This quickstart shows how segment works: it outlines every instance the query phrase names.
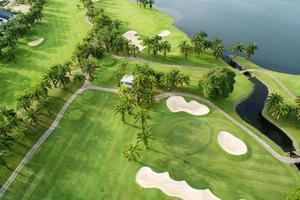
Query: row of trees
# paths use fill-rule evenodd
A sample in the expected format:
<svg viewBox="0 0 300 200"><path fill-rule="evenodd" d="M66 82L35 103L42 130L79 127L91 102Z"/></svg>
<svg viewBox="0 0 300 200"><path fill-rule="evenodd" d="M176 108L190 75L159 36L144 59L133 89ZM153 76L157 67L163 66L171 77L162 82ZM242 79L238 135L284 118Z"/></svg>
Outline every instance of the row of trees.
<svg viewBox="0 0 300 200"><path fill-rule="evenodd" d="M121 52L127 53L135 56L139 49L137 46L131 43L125 38L122 35L120 31L121 21L112 19L107 15L105 14L104 10L95 8L91 0L82 0L84 6L87 10L87 15L92 23L93 23L93 27L92 31L90 35L84 39L83 43L79 44L76 48L75 56L79 62L88 57L88 56L92 56L100 58L104 52L110 53L111 52L118 54Z"/></svg>
<svg viewBox="0 0 300 200"><path fill-rule="evenodd" d="M150 112L149 110L153 101L153 97L154 93L153 90L155 86L161 87L165 88L169 90L174 89L181 86L185 84L189 84L190 80L188 76L182 73L178 70L173 70L167 73L157 72L151 68L147 65L136 65L133 71L129 72L128 65L127 63L123 63L115 72L115 77L119 84L122 77L128 72L131 74L134 74L134 81L132 87L121 86L116 105L115 104L114 110L116 115L120 117L122 122L125 123L126 119L125 120L126 115L131 115L135 117L136 123L140 123L141 131L137 135L137 142L134 144L129 144L124 146L123 150L123 154L125 158L129 161L137 161L141 151L139 144L143 143L147 150L149 147L149 140L152 139L152 134L147 122L150 118Z"/></svg>
<svg viewBox="0 0 300 200"><path fill-rule="evenodd" d="M42 12L45 1L46 0L33 0L29 2L31 2L32 6L27 14L19 14L11 20L6 23L3 24L0 29L0 59L3 60L9 61L14 60L12 61L16 62L16 58L14 50L16 47L20 38L24 36L30 30L32 25L36 22L41 20L42 16Z"/></svg>
<svg viewBox="0 0 300 200"><path fill-rule="evenodd" d="M154 0L137 0L136 3L140 5L141 8L143 6L145 8L149 7L151 10L155 2Z"/></svg>
<svg viewBox="0 0 300 200"><path fill-rule="evenodd" d="M147 47L148 53L149 55L152 51L152 53L155 57L159 52L162 52L165 57L171 50L171 43L165 40L163 42L162 37L161 37L157 35L151 38L148 37L143 40L143 44Z"/></svg>
<svg viewBox="0 0 300 200"><path fill-rule="evenodd" d="M72 62L70 61L52 66L34 86L28 89L22 94L17 97L17 105L15 110L4 106L0 108L0 164L9 168L5 158L11 152L11 148L16 138L21 134L26 134L38 121L39 115L46 111L51 114L49 99L50 101L49 91L55 88L65 88L71 83L81 86L85 81L87 79L92 79L95 72L98 66L89 59L92 55L98 57L102 54L102 49L97 49L89 38L93 36L91 34L74 50ZM81 72L74 75L72 73L72 67L77 66L81 67ZM78 47L82 44L85 44L82 46L83 50ZM89 48L83 48L87 46Z"/></svg>
<svg viewBox="0 0 300 200"><path fill-rule="evenodd" d="M184 41L180 43L178 47L179 47L182 54L183 54L186 60L189 54L195 53L199 55L206 52L206 50L210 49L212 50L212 54L218 59L223 57L223 52L224 54L225 48L223 42L221 39L214 39L212 40L208 38L208 34L204 31L200 31L190 40L192 41ZM255 54L255 50L257 50L257 46L252 42L249 43L247 47L244 47L243 44L239 42L234 46L232 51L235 56L240 53L244 53L248 59L249 58Z"/></svg>
<svg viewBox="0 0 300 200"><path fill-rule="evenodd" d="M244 53L244 54L247 58L248 59L255 54L255 52L258 48L256 44L252 42L250 42L245 48L243 44L244 43L239 42L233 46L232 52L234 56L236 56L240 53Z"/></svg>
<svg viewBox="0 0 300 200"><path fill-rule="evenodd" d="M277 93L272 93L267 97L266 102L267 108L271 115L275 120L279 120L281 118L286 116L293 115L299 120L300 120L300 97L297 97L296 101L295 99L295 104L288 104L284 102L284 97Z"/></svg>

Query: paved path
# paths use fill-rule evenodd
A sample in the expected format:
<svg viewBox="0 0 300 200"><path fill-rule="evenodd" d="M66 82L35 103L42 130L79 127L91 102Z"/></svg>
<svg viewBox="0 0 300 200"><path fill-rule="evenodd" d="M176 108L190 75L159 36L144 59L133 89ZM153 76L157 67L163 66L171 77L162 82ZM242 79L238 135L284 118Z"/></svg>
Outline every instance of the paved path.
<svg viewBox="0 0 300 200"><path fill-rule="evenodd" d="M87 82L70 97L64 105L58 114L55 120L50 127L29 151L22 160L19 164L15 170L5 183L0 190L0 199L18 175L22 170L26 164L30 161L35 153L52 133L58 125L64 115L64 114L74 100L79 96L86 90L97 90L116 94L118 91L117 89L107 88L99 86L94 85L89 82ZM266 143L254 133L249 129L239 122L234 119L224 111L220 108L208 100L202 98L198 96L186 93L181 93L176 92L172 93L164 93L160 95L156 96L156 100L161 100L169 96L177 95L194 98L205 103L214 109L221 114L230 121L243 130L252 137L275 158L283 163L289 164L300 163L300 158L291 158L283 156L278 153L274 150Z"/></svg>
<svg viewBox="0 0 300 200"><path fill-rule="evenodd" d="M272 74L265 70L261 69L249 69L245 70L239 71L240 73L251 72L256 72L263 73L268 76L272 79L287 93L290 98L295 99L297 98L282 82L276 77Z"/></svg>

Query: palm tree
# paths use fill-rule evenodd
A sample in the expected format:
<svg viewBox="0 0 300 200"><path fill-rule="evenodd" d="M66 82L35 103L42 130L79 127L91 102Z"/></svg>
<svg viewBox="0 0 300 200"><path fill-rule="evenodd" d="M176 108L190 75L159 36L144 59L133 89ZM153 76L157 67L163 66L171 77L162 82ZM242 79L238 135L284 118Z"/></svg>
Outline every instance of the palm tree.
<svg viewBox="0 0 300 200"><path fill-rule="evenodd" d="M136 162L140 156L141 150L138 145L139 144L127 144L129 145L124 145L123 148L123 155L126 160L130 162Z"/></svg>
<svg viewBox="0 0 300 200"><path fill-rule="evenodd" d="M286 116L289 112L290 109L289 108L286 104L278 104L274 105L271 109L271 114L273 118L277 120L284 116Z"/></svg>
<svg viewBox="0 0 300 200"><path fill-rule="evenodd" d="M193 48L190 44L189 45L187 41L183 41L179 46L180 49L182 54L184 54L185 58L186 60L187 58L189 53L191 53L193 49Z"/></svg>
<svg viewBox="0 0 300 200"><path fill-rule="evenodd" d="M196 53L201 54L204 50L205 52L205 40L206 40L208 35L207 34L205 31L201 31L199 32L192 38L192 42L194 46L194 49Z"/></svg>
<svg viewBox="0 0 300 200"><path fill-rule="evenodd" d="M246 48L245 48L244 52L248 60L252 55L256 54L255 53L255 50L259 49L258 48L256 44L252 42L251 43L250 42Z"/></svg>
<svg viewBox="0 0 300 200"><path fill-rule="evenodd" d="M147 47L147 51L149 55L152 50L152 47L153 39L148 37L146 37L143 41L143 45Z"/></svg>
<svg viewBox="0 0 300 200"><path fill-rule="evenodd" d="M85 59L82 63L81 68L82 72L86 75L88 81L89 80L93 78L93 75L96 71L96 67L97 69L96 65L93 64L89 59Z"/></svg>
<svg viewBox="0 0 300 200"><path fill-rule="evenodd" d="M27 115L26 121L30 127L31 125L32 127L32 125L37 123L38 118L37 117L37 112L35 110L31 109L30 109L26 111L26 117Z"/></svg>
<svg viewBox="0 0 300 200"><path fill-rule="evenodd" d="M152 139L153 139L152 134L150 131L150 130L147 126L146 128L142 130L142 131L137 134L137 140L138 142L142 142L148 150L149 146L149 140Z"/></svg>
<svg viewBox="0 0 300 200"><path fill-rule="evenodd" d="M9 155L9 151L7 150L1 150L0 153L0 165L4 166L8 169L10 169L10 167L8 165L6 160L4 159Z"/></svg>
<svg viewBox="0 0 300 200"><path fill-rule="evenodd" d="M149 110L147 110L143 108L140 107L135 115L136 124L138 122L141 124L141 128L144 130L146 128L147 124L147 120L151 118Z"/></svg>
<svg viewBox="0 0 300 200"><path fill-rule="evenodd" d="M147 5L148 3L151 10L153 6L153 4L156 2L154 0L148 0L147 3Z"/></svg>
<svg viewBox="0 0 300 200"><path fill-rule="evenodd" d="M161 46L160 42L162 39L162 37L157 35L153 37L151 41L152 43L152 51L154 56L156 56L159 51L161 51Z"/></svg>
<svg viewBox="0 0 300 200"><path fill-rule="evenodd" d="M240 53L242 53L244 49L243 44L240 42L239 42L235 45L234 46L232 50L233 55L236 56Z"/></svg>
<svg viewBox="0 0 300 200"><path fill-rule="evenodd" d="M161 44L161 48L160 46L162 53L163 51L164 56L166 56L169 51L170 53L171 49L171 44L167 41L163 41Z"/></svg>
<svg viewBox="0 0 300 200"><path fill-rule="evenodd" d="M119 94L118 100L115 106L114 107L114 111L117 116L121 117L121 120L124 124L125 122L125 116L128 112L128 114L132 114L133 111L136 105L135 102L132 97L127 94Z"/></svg>
<svg viewBox="0 0 300 200"><path fill-rule="evenodd" d="M120 87L120 82L122 78L126 73L126 68L127 70L128 63L122 63L118 68L118 69L114 71L114 78L117 82L118 87Z"/></svg>
<svg viewBox="0 0 300 200"><path fill-rule="evenodd" d="M213 55L218 59L222 57L223 57L223 52L225 51L224 47L222 43L218 43L214 45L213 48Z"/></svg>
<svg viewBox="0 0 300 200"><path fill-rule="evenodd" d="M277 105L282 104L283 102L283 98L280 94L276 93L272 93L267 97L266 102L266 104L269 108L270 109Z"/></svg>
<svg viewBox="0 0 300 200"><path fill-rule="evenodd" d="M297 105L296 115L299 120L300 120L300 96L298 96L295 101Z"/></svg>

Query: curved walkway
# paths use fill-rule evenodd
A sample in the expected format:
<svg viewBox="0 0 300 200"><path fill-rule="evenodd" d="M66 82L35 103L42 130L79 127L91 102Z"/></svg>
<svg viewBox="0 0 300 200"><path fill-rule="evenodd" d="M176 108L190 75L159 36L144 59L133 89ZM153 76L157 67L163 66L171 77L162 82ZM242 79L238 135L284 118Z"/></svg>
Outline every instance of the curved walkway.
<svg viewBox="0 0 300 200"><path fill-rule="evenodd" d="M87 82L71 96L64 105L58 114L55 120L50 127L29 151L25 156L11 175L5 183L0 190L0 199L15 179L25 166L31 159L35 153L53 132L61 120L67 110L73 101L85 91L88 90L97 90L116 94L118 93L118 89L107 88L99 86L94 85L89 82ZM234 119L224 111L220 108L208 100L202 98L198 96L186 93L172 92L174 93L164 93L155 97L156 100L160 100L169 96L178 95L189 97L196 99L205 103L210 106L234 124L243 130L249 135L254 138L257 142L275 158L283 163L287 164L291 164L300 163L300 158L291 158L283 156L278 153L274 150L265 142L249 129L239 122Z"/></svg>
<svg viewBox="0 0 300 200"><path fill-rule="evenodd" d="M248 70L244 70L240 71L240 73L251 72L258 72L263 73L268 76L274 81L287 93L290 98L295 99L297 98L282 82L276 77L267 71L262 69L246 69Z"/></svg>

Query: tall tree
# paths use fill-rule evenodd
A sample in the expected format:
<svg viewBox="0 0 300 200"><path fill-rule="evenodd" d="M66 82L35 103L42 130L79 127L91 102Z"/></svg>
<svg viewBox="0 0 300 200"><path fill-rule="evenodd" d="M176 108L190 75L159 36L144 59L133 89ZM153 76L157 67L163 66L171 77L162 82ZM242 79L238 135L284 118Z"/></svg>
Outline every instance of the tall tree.
<svg viewBox="0 0 300 200"><path fill-rule="evenodd" d="M130 162L134 162L138 161L139 158L141 153L141 149L139 148L138 144L127 144L129 145L124 145L123 148L123 155L126 160Z"/></svg>
<svg viewBox="0 0 300 200"><path fill-rule="evenodd" d="M244 48L243 44L240 42L239 42L233 46L232 52L234 56L237 56L238 54L243 52Z"/></svg>
<svg viewBox="0 0 300 200"><path fill-rule="evenodd" d="M149 110L139 107L138 111L136 112L135 117L136 123L140 123L141 125L142 130L143 130L147 127L148 123L147 121L151 118Z"/></svg>
<svg viewBox="0 0 300 200"><path fill-rule="evenodd" d="M199 86L202 88L204 97L213 99L219 97L227 98L233 91L234 90L235 78L236 75L234 71L230 69L223 67L225 68L216 68L211 70L206 74L204 76L199 82Z"/></svg>
<svg viewBox="0 0 300 200"><path fill-rule="evenodd" d="M189 45L187 41L183 41L179 46L181 53L184 54L185 59L189 58L188 57L188 54L192 53L193 49L193 48L190 44Z"/></svg>
<svg viewBox="0 0 300 200"><path fill-rule="evenodd" d="M256 44L252 42L248 44L248 45L244 50L244 52L248 60L253 54L254 56L255 52L258 48Z"/></svg>
<svg viewBox="0 0 300 200"><path fill-rule="evenodd" d="M160 46L161 50L162 51L164 56L166 56L168 52L172 51L171 50L171 43L170 43L167 41L163 41Z"/></svg>
<svg viewBox="0 0 300 200"><path fill-rule="evenodd" d="M137 134L137 140L138 142L142 142L148 150L149 148L149 140L152 139L153 139L152 134L149 128L149 127L144 128L146 129L142 129L142 131Z"/></svg>

